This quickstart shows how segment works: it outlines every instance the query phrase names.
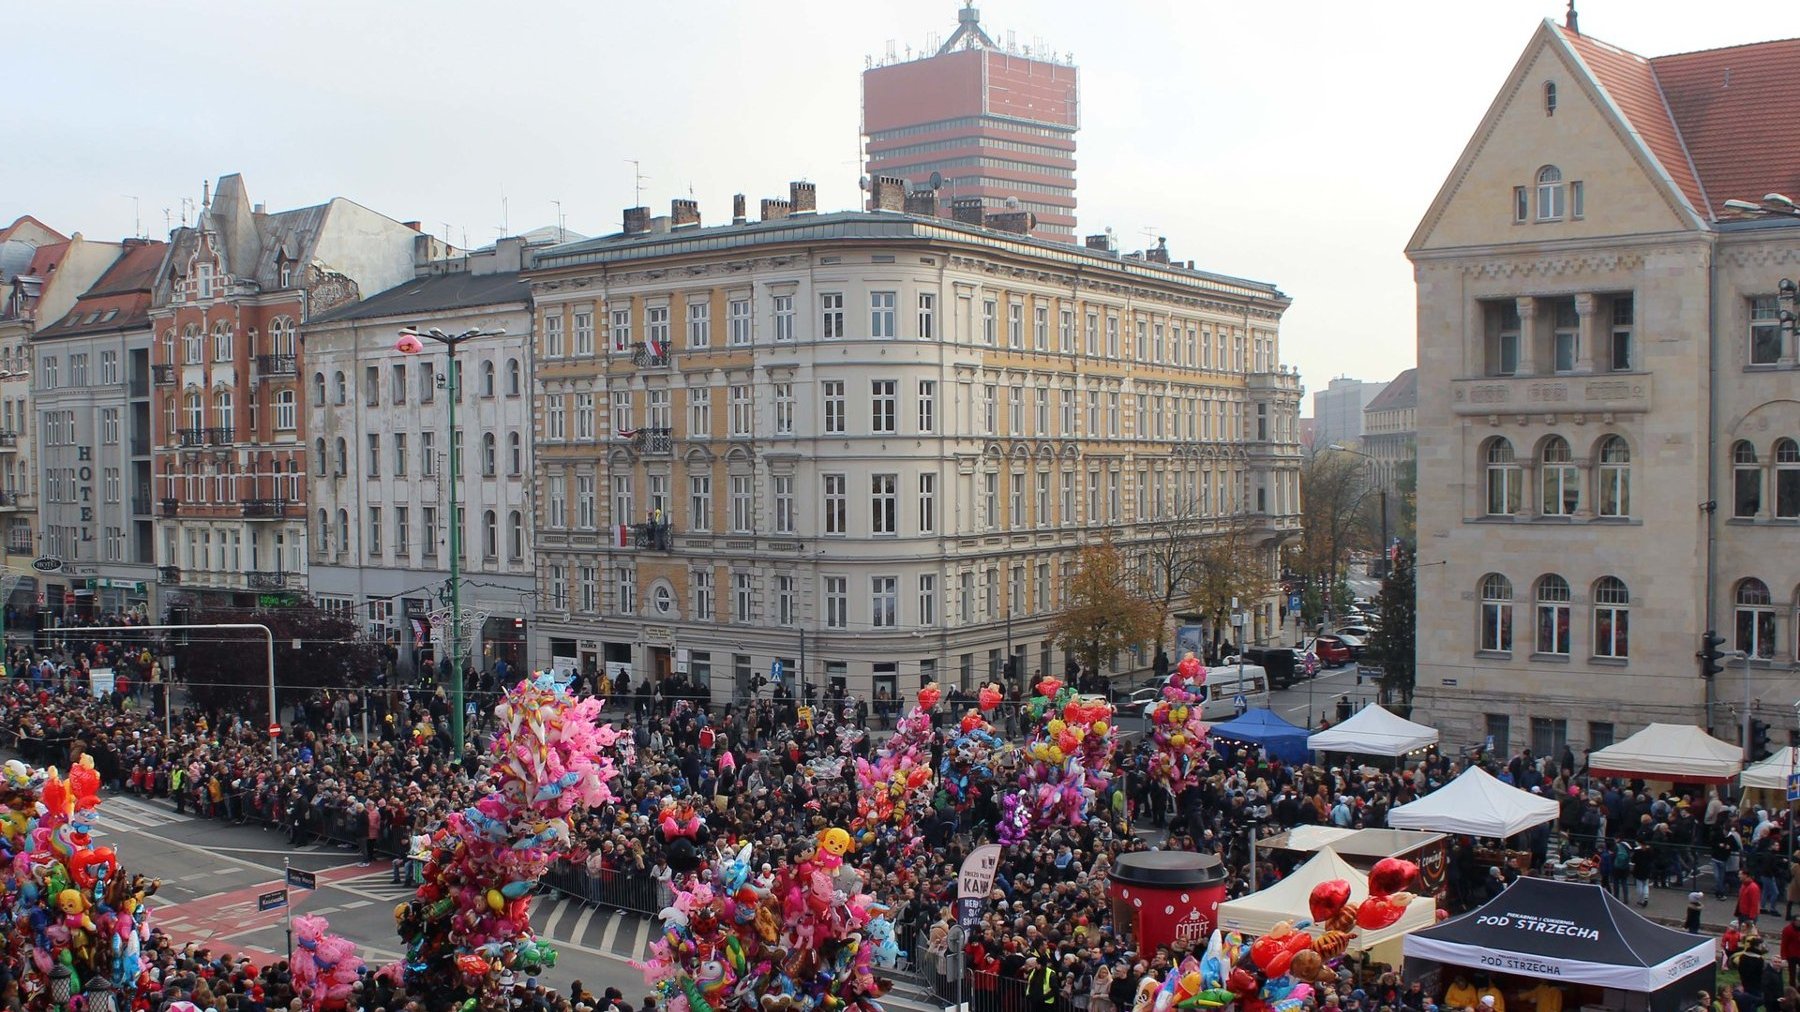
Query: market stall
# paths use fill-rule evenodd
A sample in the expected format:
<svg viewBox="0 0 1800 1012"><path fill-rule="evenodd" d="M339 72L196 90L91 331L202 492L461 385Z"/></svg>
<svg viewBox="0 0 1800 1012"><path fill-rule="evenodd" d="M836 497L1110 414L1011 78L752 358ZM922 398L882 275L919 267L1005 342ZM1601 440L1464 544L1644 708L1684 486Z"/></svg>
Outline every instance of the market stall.
<svg viewBox="0 0 1800 1012"><path fill-rule="evenodd" d="M1404 937L1405 975L1410 980L1437 977L1440 986L1458 976L1491 975L1502 992L1520 994L1542 982L1562 990L1563 1009L1595 1007L1633 1012L1677 1012L1691 1004L1698 990L1711 984L1716 944L1714 938L1685 933L1650 922L1597 886L1522 877L1483 907Z"/></svg>
<svg viewBox="0 0 1800 1012"><path fill-rule="evenodd" d="M1321 850L1285 877L1262 891L1220 904L1216 915L1220 929L1258 936L1268 934L1283 922L1298 924L1310 920L1310 898L1316 886L1338 879L1350 884L1350 902L1360 904L1369 896L1368 876L1329 847ZM1371 950L1375 961L1397 964L1401 955L1397 941L1405 935L1435 923L1437 904L1428 894L1410 902L1397 922L1381 929L1355 932L1348 943L1349 952ZM1304 929L1317 936L1324 930L1322 925L1310 924Z"/></svg>
<svg viewBox="0 0 1800 1012"><path fill-rule="evenodd" d="M1438 742L1438 731L1434 728L1405 719L1376 704L1370 704L1333 728L1310 735L1306 743L1311 751L1390 757L1398 757L1430 747Z"/></svg>
<svg viewBox="0 0 1800 1012"><path fill-rule="evenodd" d="M1559 806L1554 800L1524 791L1499 781L1478 766L1471 766L1451 782L1413 802L1393 808L1387 815L1387 824L1394 829L1428 830L1502 840L1559 817Z"/></svg>
<svg viewBox="0 0 1800 1012"><path fill-rule="evenodd" d="M1589 776L1631 778L1674 783L1726 783L1737 777L1742 768L1742 747L1713 737L1693 725L1653 723L1623 741L1589 754Z"/></svg>
<svg viewBox="0 0 1800 1012"><path fill-rule="evenodd" d="M1290 723L1266 708L1249 709L1234 720L1211 726L1210 733L1213 738L1253 744L1261 747L1268 754L1290 764L1310 763L1312 757L1308 744L1308 734L1305 729Z"/></svg>
<svg viewBox="0 0 1800 1012"><path fill-rule="evenodd" d="M1414 885L1415 891L1443 902L1447 897L1448 848L1446 835L1440 833L1387 829L1350 830L1323 826L1299 826L1287 832L1258 841L1258 850L1302 862L1311 854L1329 848L1342 860L1365 874L1383 859L1392 857L1412 862L1419 867L1419 879Z"/></svg>
<svg viewBox="0 0 1800 1012"><path fill-rule="evenodd" d="M1800 771L1800 748L1790 747L1778 750L1772 755L1745 768L1740 775L1740 783L1743 788L1785 792L1791 775Z"/></svg>

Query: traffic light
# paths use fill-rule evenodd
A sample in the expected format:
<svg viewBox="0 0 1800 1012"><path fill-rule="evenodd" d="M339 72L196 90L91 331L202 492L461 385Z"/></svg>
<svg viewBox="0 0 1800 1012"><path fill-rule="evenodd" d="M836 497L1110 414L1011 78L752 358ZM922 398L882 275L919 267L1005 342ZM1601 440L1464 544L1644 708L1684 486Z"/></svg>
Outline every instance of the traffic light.
<svg viewBox="0 0 1800 1012"><path fill-rule="evenodd" d="M1771 753L1769 738L1770 732L1769 723L1752 717L1750 728L1751 753L1750 757L1753 761L1767 758Z"/></svg>
<svg viewBox="0 0 1800 1012"><path fill-rule="evenodd" d="M1703 678L1709 679L1721 673L1723 668L1720 662L1725 657L1720 648L1726 640L1715 631L1709 629L1702 636L1702 648L1696 655L1700 662L1700 672Z"/></svg>
<svg viewBox="0 0 1800 1012"><path fill-rule="evenodd" d="M1005 677L1009 685L1016 685L1019 674L1019 659L1017 655L1008 655L1005 660L1004 665L1004 671Z"/></svg>

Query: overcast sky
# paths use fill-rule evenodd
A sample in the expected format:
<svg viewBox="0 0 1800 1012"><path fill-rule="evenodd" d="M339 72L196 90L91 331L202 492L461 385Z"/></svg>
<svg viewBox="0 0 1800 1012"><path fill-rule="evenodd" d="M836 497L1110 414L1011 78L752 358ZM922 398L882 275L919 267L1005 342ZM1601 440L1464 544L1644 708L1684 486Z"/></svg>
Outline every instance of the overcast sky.
<svg viewBox="0 0 1800 1012"><path fill-rule="evenodd" d="M866 58L953 32L958 0L702 0L622 3L609 0L316 0L300 3L90 2L35 3L6 48L7 100L0 125L0 219L30 212L55 228L107 239L133 233L135 194L143 231L160 238L207 179L242 171L252 200L280 210L341 195L471 246L558 220L586 235L617 231L620 210L634 201L632 159L640 160L650 207L693 192L708 223L729 220L731 194L784 197L789 179L816 180L822 210L857 206L860 76ZM1301 368L1309 392L1338 375L1381 380L1414 363L1414 290L1402 247L1541 18L1563 18L1563 0L1304 0L990 0L980 5L990 35L1072 54L1081 71L1082 127L1078 137L1079 232L1114 228L1127 250L1166 234L1173 254L1204 268L1279 284L1295 301L1282 326L1282 359ZM1649 56L1791 35L1793 0L1578 0L1584 33Z"/></svg>

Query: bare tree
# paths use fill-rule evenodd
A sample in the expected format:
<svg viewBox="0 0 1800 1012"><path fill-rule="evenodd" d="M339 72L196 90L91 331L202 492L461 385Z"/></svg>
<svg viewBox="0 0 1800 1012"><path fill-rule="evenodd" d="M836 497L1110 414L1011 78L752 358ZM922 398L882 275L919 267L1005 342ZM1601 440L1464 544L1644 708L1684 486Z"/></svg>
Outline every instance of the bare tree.
<svg viewBox="0 0 1800 1012"><path fill-rule="evenodd" d="M1305 461L1301 470L1302 538L1294 567L1323 592L1321 600L1330 603L1354 548L1371 546L1380 537L1370 534L1371 517L1379 530L1379 515L1370 511L1376 498L1365 475L1362 459L1351 453L1322 452Z"/></svg>
<svg viewBox="0 0 1800 1012"><path fill-rule="evenodd" d="M1174 507L1149 522L1150 536L1138 547L1142 595L1158 606L1157 649L1161 651L1167 631L1168 621L1178 601L1186 601L1201 570L1201 543L1206 536L1202 502L1196 494L1178 490Z"/></svg>

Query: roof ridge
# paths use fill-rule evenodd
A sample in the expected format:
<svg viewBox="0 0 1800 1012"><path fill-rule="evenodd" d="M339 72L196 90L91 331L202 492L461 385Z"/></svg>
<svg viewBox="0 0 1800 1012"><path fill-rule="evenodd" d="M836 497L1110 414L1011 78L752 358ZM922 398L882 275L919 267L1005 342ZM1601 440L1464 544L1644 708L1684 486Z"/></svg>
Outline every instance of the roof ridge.
<svg viewBox="0 0 1800 1012"><path fill-rule="evenodd" d="M1741 49L1748 49L1784 43L1791 43L1800 42L1800 36L1777 39L1772 39L1692 50L1663 54L1650 58L1651 62L1687 56Z"/></svg>

